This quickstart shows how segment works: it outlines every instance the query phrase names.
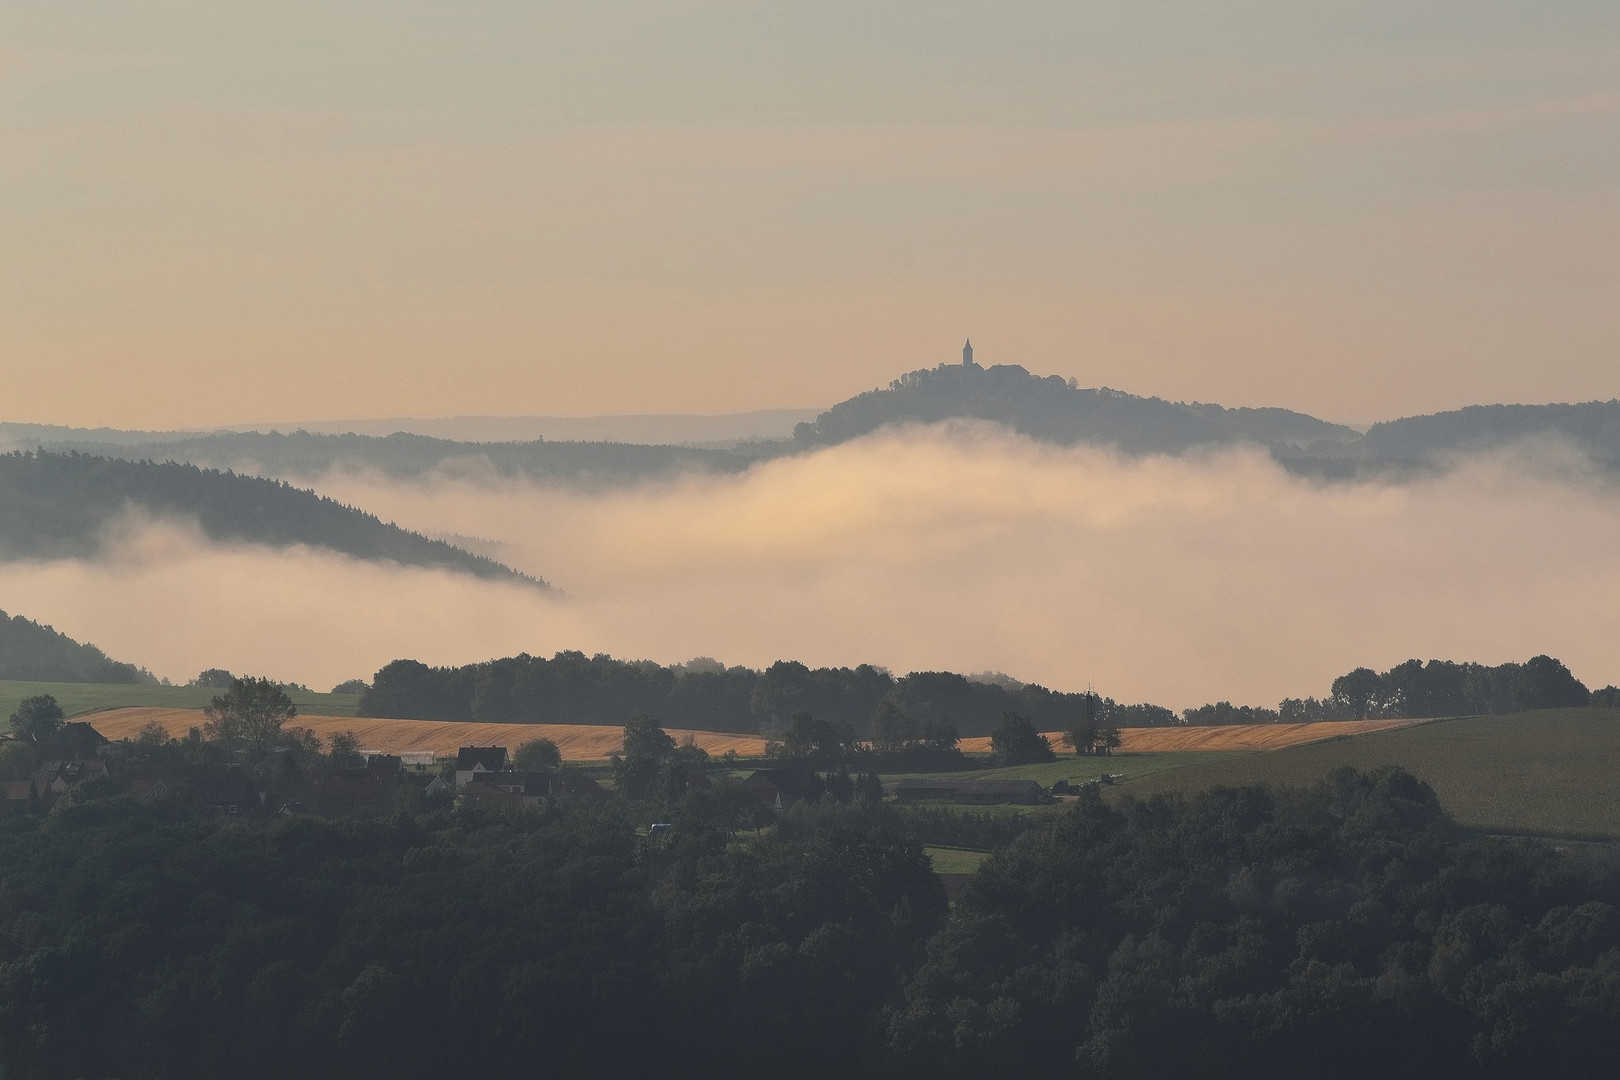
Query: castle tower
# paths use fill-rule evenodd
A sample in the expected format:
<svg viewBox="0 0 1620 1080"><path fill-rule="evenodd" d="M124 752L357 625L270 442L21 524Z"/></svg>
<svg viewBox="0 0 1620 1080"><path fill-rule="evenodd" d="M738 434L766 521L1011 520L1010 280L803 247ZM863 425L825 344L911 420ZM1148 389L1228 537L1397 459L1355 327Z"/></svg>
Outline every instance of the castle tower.
<svg viewBox="0 0 1620 1080"><path fill-rule="evenodd" d="M962 351L962 363L964 367L974 367L973 354L973 350L970 339L967 339Z"/></svg>

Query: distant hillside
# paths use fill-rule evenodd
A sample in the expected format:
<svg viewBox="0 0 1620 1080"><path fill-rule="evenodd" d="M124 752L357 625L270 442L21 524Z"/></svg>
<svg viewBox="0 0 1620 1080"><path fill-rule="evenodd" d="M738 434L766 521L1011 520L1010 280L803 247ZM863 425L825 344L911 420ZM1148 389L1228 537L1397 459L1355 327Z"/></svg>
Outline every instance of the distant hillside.
<svg viewBox="0 0 1620 1080"><path fill-rule="evenodd" d="M548 586L495 561L380 521L375 516L281 482L199 468L195 465L122 460L74 453L35 452L0 455L0 558L88 557L97 553L105 527L128 507L138 507L156 516L195 520L208 537L282 547L300 544L323 548L359 558L454 570L479 577Z"/></svg>
<svg viewBox="0 0 1620 1080"><path fill-rule="evenodd" d="M1359 456L1376 460L1417 459L1443 454L1484 450L1531 440L1557 440L1579 449L1608 467L1620 467L1620 400L1574 404L1471 406L1460 410L1407 418L1375 424L1353 449Z"/></svg>
<svg viewBox="0 0 1620 1080"><path fill-rule="evenodd" d="M629 443L635 444L720 446L755 440L788 438L797 423L814 419L818 409L777 408L735 413L682 414L677 413L574 416L468 416L440 418L407 417L313 421L233 425L230 430L300 430L328 434L352 433L379 437L401 432L460 442L524 442L536 440Z"/></svg>
<svg viewBox="0 0 1620 1080"><path fill-rule="evenodd" d="M276 477L315 478L335 468L373 470L398 478L414 478L440 470L488 470L498 475L587 488L601 488L672 477L686 472L736 472L746 468L754 458L732 450L601 442L461 442L404 433L378 435L297 433L221 432L179 439L138 444L71 442L48 444L52 448L120 458L178 462Z"/></svg>
<svg viewBox="0 0 1620 1080"><path fill-rule="evenodd" d="M92 645L78 642L48 626L0 610L0 679L45 682L134 684L155 684L158 680L143 668L109 659L101 650Z"/></svg>
<svg viewBox="0 0 1620 1080"><path fill-rule="evenodd" d="M1353 429L1282 409L1230 409L1211 404L1184 404L1105 389L1082 389L1058 376L1037 377L1018 365L945 365L908 373L884 388L867 392L840 403L795 431L795 443L804 446L838 443L862 436L891 423L934 423L961 417L997 422L1030 437L1069 445L1083 443L1113 446L1128 453L1180 453L1195 447L1249 441L1275 446L1349 442L1359 437Z"/></svg>

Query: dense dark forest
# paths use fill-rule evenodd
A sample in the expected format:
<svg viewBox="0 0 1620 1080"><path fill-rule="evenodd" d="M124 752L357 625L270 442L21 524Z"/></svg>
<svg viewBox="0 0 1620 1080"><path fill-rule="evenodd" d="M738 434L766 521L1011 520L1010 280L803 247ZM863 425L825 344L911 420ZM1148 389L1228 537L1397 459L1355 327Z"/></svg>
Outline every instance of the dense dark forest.
<svg viewBox="0 0 1620 1080"><path fill-rule="evenodd" d="M80 454L40 452L0 454L0 555L13 558L84 557L96 554L105 528L124 511L134 506L156 516L195 520L209 538L279 546L306 544L361 558L448 569L481 577L545 585L497 562L383 522L372 515L286 483L170 462L132 461Z"/></svg>
<svg viewBox="0 0 1620 1080"><path fill-rule="evenodd" d="M668 726L735 732L780 733L797 712L848 723L864 738L880 702L889 701L920 722L948 720L962 736L988 735L1006 712L1020 712L1048 731L1063 728L1084 712L1087 694L1056 692L1037 685L981 682L948 672L917 672L898 678L874 666L813 669L794 661L779 661L763 671L702 661L673 666L565 651L549 659L524 655L458 667L431 667L412 660L398 660L379 670L360 702L360 715L418 719L606 724L618 725L639 712L654 716ZM1096 717L1120 727L1173 723L1170 710L1148 705L1124 706L1105 698L1092 701Z"/></svg>
<svg viewBox="0 0 1620 1080"><path fill-rule="evenodd" d="M800 806L759 836L734 837L721 794L692 790L660 814L673 825L659 838L643 837L636 805L613 799L504 812L468 808L367 819L206 817L128 796L63 800L49 815L0 822L0 1069L16 1079L391 1076L620 1077L653 1073L781 1077L1330 1077L1609 1077L1620 1043L1620 881L1612 860L1460 834L1423 783L1395 770L1364 777L1347 770L1310 791L1218 790L1195 800L1107 805L1091 797L1024 833L987 862L950 909L908 817L892 805Z"/></svg>
<svg viewBox="0 0 1620 1080"><path fill-rule="evenodd" d="M152 674L137 666L112 660L93 645L80 643L48 626L0 610L0 679L51 682L135 684L158 682Z"/></svg>

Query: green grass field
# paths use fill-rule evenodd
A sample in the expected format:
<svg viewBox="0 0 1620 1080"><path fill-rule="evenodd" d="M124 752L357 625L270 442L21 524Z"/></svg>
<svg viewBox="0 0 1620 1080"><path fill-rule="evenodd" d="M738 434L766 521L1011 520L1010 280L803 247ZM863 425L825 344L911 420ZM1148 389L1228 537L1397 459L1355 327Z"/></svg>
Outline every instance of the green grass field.
<svg viewBox="0 0 1620 1080"><path fill-rule="evenodd" d="M1430 784L1455 820L1474 829L1511 834L1620 839L1620 709L1572 709L1446 720L1400 729L1233 757L1135 778L1109 792L1109 799L1172 792L1192 793L1219 784L1307 784L1346 764L1361 770L1398 764Z"/></svg>
<svg viewBox="0 0 1620 1080"><path fill-rule="evenodd" d="M1106 757L1080 757L1072 754L1062 755L1054 762L965 771L883 775L885 781L904 779L1029 779L1048 787L1062 778L1077 783L1107 774L1122 774L1130 781L1168 771L1248 755L1253 752L1235 752L1121 753Z"/></svg>
<svg viewBox="0 0 1620 1080"><path fill-rule="evenodd" d="M138 706L184 708L202 708L220 691L213 689L140 685L19 682L0 680L0 723L13 712L23 698L44 694L54 696L68 717L74 717L107 709ZM294 692L289 695L301 711L320 715L353 716L359 701L358 696Z"/></svg>
<svg viewBox="0 0 1620 1080"><path fill-rule="evenodd" d="M948 874L953 873L970 874L975 872L983 861L989 857L989 853L980 851L960 848L929 846L924 849L931 860L935 874Z"/></svg>

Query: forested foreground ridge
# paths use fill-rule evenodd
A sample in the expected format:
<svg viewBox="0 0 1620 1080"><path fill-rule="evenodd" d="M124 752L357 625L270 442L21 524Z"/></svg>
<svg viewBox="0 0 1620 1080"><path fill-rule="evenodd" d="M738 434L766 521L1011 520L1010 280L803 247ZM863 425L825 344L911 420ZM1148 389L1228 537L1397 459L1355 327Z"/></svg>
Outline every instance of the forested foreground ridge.
<svg viewBox="0 0 1620 1080"><path fill-rule="evenodd" d="M120 684L157 683L156 677L136 665L114 661L93 645L78 642L48 626L39 624L20 615L12 616L0 610L0 679L29 681Z"/></svg>
<svg viewBox="0 0 1620 1080"><path fill-rule="evenodd" d="M1539 844L1470 837L1449 823L1425 784L1397 770L1361 776L1346 770L1310 790L1222 789L1199 798L1108 806L1088 797L991 857L950 908L906 817L883 805L801 808L761 834L734 836L713 792L688 791L658 838L641 835L634 805L611 799L504 813L470 808L378 819L210 818L125 796L65 802L49 814L0 823L0 1066L12 1078L416 1077L448 1075L614 1077L670 1072L721 1077L1299 1077L1609 1077L1620 1043L1620 883L1613 861L1573 857Z"/></svg>
<svg viewBox="0 0 1620 1080"><path fill-rule="evenodd" d="M99 551L106 529L122 514L134 507L156 517L195 521L209 538L274 546L308 545L363 559L451 570L489 579L545 584L490 559L381 521L376 516L286 483L170 462L132 461L81 454L38 451L0 455L0 558L92 557Z"/></svg>

